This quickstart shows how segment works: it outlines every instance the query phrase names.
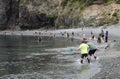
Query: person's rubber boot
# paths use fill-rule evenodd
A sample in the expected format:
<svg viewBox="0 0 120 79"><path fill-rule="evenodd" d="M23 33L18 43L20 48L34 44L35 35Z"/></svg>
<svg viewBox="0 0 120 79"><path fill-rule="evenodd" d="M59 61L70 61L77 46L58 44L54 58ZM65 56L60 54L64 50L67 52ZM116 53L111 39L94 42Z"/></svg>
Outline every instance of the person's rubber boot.
<svg viewBox="0 0 120 79"><path fill-rule="evenodd" d="M81 60L81 64L83 64L83 60Z"/></svg>
<svg viewBox="0 0 120 79"><path fill-rule="evenodd" d="M87 58L88 62L89 63L90 63L90 59Z"/></svg>

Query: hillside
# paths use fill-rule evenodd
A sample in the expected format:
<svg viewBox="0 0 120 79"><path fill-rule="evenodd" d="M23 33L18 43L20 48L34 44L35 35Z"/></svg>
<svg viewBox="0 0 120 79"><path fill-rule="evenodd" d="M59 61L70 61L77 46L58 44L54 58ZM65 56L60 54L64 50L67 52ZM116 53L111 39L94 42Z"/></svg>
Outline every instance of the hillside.
<svg viewBox="0 0 120 79"><path fill-rule="evenodd" d="M1 0L0 11L0 29L3 30L7 29L18 30L32 29L49 28L70 28L83 27L83 25L89 27L89 26L96 27L103 25L107 25L116 24L120 22L120 0Z"/></svg>

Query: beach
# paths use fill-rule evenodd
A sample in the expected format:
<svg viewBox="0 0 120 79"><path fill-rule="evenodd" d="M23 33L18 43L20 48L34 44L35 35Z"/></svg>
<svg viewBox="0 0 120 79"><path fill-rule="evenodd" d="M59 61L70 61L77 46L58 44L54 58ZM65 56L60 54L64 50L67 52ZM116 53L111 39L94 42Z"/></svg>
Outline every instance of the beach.
<svg viewBox="0 0 120 79"><path fill-rule="evenodd" d="M100 59L100 63L102 64L101 69L102 70L90 79L120 79L120 60L119 62L120 58L120 49L119 44L120 46L120 40L117 40L112 47L109 48L105 50L104 57L103 55Z"/></svg>
<svg viewBox="0 0 120 79"><path fill-rule="evenodd" d="M101 27L97 28L84 28L84 30L80 29L82 28L71 29L67 29L53 30L34 30L18 31L11 31L9 30L5 31L1 31L0 34L3 35L29 35L31 36L35 34L35 32L39 33L40 31L42 37L43 36L54 36L55 34L55 37L62 37L61 32L64 33L66 32L71 34L71 32L74 32L75 34L74 38L76 39L80 39L79 35L80 36L83 37L83 34L86 34L86 36L89 40L90 36L90 32L92 31L97 35L101 32L102 28L104 31L109 31L109 42L104 44L110 44L110 47L109 47L103 51L104 52L100 55L99 59L99 63L102 65L100 66L101 70L97 73L93 75L95 76L93 76L89 79L120 79L120 60L119 62L120 58L120 37L119 33L120 33L119 27L120 29L119 25L112 25L112 26L105 28ZM80 79L79 77L78 79Z"/></svg>
<svg viewBox="0 0 120 79"><path fill-rule="evenodd" d="M116 43L114 47L109 49L110 50L105 51L105 52L104 56L100 59L100 63L102 64L101 69L101 71L90 79L120 79L120 60L119 62L120 58L120 51L119 47L120 49L119 45L120 43Z"/></svg>

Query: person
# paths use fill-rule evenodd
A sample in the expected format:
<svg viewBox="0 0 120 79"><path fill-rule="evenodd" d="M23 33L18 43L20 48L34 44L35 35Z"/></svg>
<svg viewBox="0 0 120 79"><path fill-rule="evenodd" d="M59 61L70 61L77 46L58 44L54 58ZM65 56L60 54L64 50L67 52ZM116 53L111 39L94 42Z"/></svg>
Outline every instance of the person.
<svg viewBox="0 0 120 79"><path fill-rule="evenodd" d="M101 30L101 36L104 41L104 32L105 31Z"/></svg>
<svg viewBox="0 0 120 79"><path fill-rule="evenodd" d="M88 51L89 56L94 56L95 60L97 57L95 54L96 51L98 50L96 46L93 42L89 42L87 43L89 47L89 53Z"/></svg>
<svg viewBox="0 0 120 79"><path fill-rule="evenodd" d="M85 39L84 37L81 42L86 41L87 41L86 37Z"/></svg>
<svg viewBox="0 0 120 79"><path fill-rule="evenodd" d="M106 31L105 36L105 42L108 42L108 31Z"/></svg>
<svg viewBox="0 0 120 79"><path fill-rule="evenodd" d="M65 33L67 34L67 38L69 38L69 33Z"/></svg>
<svg viewBox="0 0 120 79"><path fill-rule="evenodd" d="M80 49L81 57L81 64L83 64L83 59L86 58L87 58L88 62L89 63L90 63L90 59L88 57L88 50L89 46L85 43L87 43L87 41L82 41L78 49L79 51Z"/></svg>
<svg viewBox="0 0 120 79"><path fill-rule="evenodd" d="M90 33L92 34L90 35L93 35L92 29Z"/></svg>
<svg viewBox="0 0 120 79"><path fill-rule="evenodd" d="M72 36L74 36L74 32L72 32Z"/></svg>
<svg viewBox="0 0 120 79"><path fill-rule="evenodd" d="M99 34L97 39L97 43L99 43L99 45L102 41L101 34Z"/></svg>
<svg viewBox="0 0 120 79"><path fill-rule="evenodd" d="M93 34L91 37L92 41L93 40L95 39L95 35Z"/></svg>

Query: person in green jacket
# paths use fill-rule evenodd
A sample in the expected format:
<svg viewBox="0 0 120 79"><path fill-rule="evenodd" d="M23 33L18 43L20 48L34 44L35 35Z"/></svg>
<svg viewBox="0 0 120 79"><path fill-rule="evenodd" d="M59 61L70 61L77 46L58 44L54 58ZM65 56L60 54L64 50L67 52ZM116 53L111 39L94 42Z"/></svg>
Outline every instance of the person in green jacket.
<svg viewBox="0 0 120 79"><path fill-rule="evenodd" d="M82 41L78 49L79 51L80 49L81 57L81 64L83 64L83 59L86 58L87 58L88 62L89 63L90 63L90 59L88 57L88 51L89 47L86 43L88 42L84 40L85 41Z"/></svg>

